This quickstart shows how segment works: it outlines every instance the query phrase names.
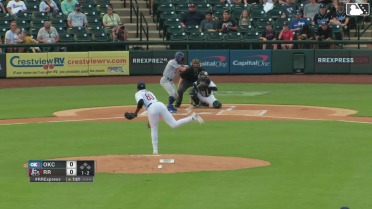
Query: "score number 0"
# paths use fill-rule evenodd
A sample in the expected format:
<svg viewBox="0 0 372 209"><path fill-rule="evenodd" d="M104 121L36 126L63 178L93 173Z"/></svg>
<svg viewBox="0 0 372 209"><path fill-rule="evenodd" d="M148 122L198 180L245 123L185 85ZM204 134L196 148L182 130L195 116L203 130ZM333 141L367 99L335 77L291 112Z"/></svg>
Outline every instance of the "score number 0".
<svg viewBox="0 0 372 209"><path fill-rule="evenodd" d="M76 176L77 174L77 161L66 161L66 176Z"/></svg>

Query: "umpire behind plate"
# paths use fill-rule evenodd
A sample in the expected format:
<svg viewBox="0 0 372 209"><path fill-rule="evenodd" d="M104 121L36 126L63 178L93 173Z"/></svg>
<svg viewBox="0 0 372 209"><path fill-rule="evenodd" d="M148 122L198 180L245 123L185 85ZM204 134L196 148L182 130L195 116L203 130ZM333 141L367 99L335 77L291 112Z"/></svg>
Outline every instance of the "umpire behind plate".
<svg viewBox="0 0 372 209"><path fill-rule="evenodd" d="M214 95L213 94L214 91L217 91L217 87L214 83L214 82L209 79L209 74L205 71L203 71L199 73L197 81L193 83L193 87L190 89L189 93L195 107L197 107L201 106L201 103L205 103L218 109L222 107L222 103L216 99Z"/></svg>
<svg viewBox="0 0 372 209"><path fill-rule="evenodd" d="M193 59L191 63L191 67L189 67L184 71L180 72L179 76L181 77L179 81L177 93L178 93L178 96L176 102L176 107L180 107L181 106L184 92L190 87L192 87L194 82L195 82L198 80L198 76L200 72L205 71L204 69L200 67L200 60L198 59Z"/></svg>

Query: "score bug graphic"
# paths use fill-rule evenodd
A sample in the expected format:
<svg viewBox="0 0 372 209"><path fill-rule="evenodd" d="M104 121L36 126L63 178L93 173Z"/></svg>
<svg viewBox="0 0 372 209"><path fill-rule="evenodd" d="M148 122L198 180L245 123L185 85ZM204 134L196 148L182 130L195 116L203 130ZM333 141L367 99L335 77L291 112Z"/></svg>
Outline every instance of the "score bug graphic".
<svg viewBox="0 0 372 209"><path fill-rule="evenodd" d="M360 3L347 3L346 6L346 14L349 16L368 16L370 13L370 4L368 3L358 4Z"/></svg>
<svg viewBox="0 0 372 209"><path fill-rule="evenodd" d="M54 160L29 160L27 166L28 164L28 175L30 179L30 182L93 182L93 178L95 174L95 161L89 160L82 161L70 160L66 161L58 160L52 161Z"/></svg>

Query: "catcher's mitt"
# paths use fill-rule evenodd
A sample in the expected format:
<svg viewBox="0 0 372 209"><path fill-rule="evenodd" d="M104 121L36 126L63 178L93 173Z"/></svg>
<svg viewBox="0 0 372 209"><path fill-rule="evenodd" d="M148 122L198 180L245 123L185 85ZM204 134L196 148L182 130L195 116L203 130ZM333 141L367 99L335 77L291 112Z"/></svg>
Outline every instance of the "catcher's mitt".
<svg viewBox="0 0 372 209"><path fill-rule="evenodd" d="M124 115L125 118L129 120L131 120L137 117L137 114L133 113L126 112Z"/></svg>

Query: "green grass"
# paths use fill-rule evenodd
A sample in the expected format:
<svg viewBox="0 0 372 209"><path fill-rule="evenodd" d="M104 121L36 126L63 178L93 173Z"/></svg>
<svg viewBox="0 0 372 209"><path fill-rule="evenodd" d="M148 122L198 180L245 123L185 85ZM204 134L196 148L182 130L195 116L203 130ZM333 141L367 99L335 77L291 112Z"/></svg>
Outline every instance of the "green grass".
<svg viewBox="0 0 372 209"><path fill-rule="evenodd" d="M1 208L21 209L25 208L46 209L82 208L103 209L185 209L192 208L215 209L275 209L337 209L343 206L348 206L352 209L372 209L372 202L369 197L372 196L372 153L372 129L370 124L361 124L325 121L208 121L202 129L196 122L176 129L171 129L165 123L160 123L160 152L165 153L246 157L270 161L272 166L231 171L164 174L97 174L94 183L28 183L27 170L23 164L32 159L43 159L72 156L119 154L144 154L152 152L150 134L144 121L121 122L86 122L50 123L4 126L0 126L0 165L2 169L0 173L0 192ZM109 85L105 86L55 87L12 89L0 89L0 118L18 118L51 116L53 112L65 109L91 107L134 104L135 85ZM219 88L224 91L269 92L258 96L235 97L224 94L216 97L224 103L273 104L288 104L339 107L359 110L358 116L372 116L371 99L372 85L283 84L219 84ZM160 100L167 101L165 91L157 84L148 84Z"/></svg>
<svg viewBox="0 0 372 209"><path fill-rule="evenodd" d="M2 102L0 104L0 119L51 116L53 112L66 109L89 107L109 106L131 104L135 103L134 97L135 89L135 85L105 85L101 86L82 86L60 87L53 87L10 89L0 89L0 97ZM234 96L223 95L216 97L224 103L277 104L289 104L318 106L337 107L355 109L359 110L358 116L372 116L372 108L368 105L372 103L372 85L311 84L219 84L218 86L222 91L228 91L269 92L255 97L245 96L238 97ZM152 90L161 101L167 101L167 96L164 90L157 84L149 84L148 88ZM187 93L185 93L185 100L187 99Z"/></svg>
<svg viewBox="0 0 372 209"><path fill-rule="evenodd" d="M372 130L368 124L353 124L338 122L322 122L234 121L224 123L225 129L220 129L221 122L210 121L202 131L197 124L191 124L174 130L163 124L160 127L160 146L162 153L176 153L205 155L234 156L263 159L271 162L273 166L232 171L167 174L144 174L140 175L96 174L95 183L28 183L27 170L21 166L30 159L43 159L57 157L115 154L151 153L151 147L148 130L145 133L145 122L126 123L122 122L92 122L41 124L6 126L0 127L0 131L3 135L0 145L0 166L5 169L0 173L0 188L8 188L0 193L1 197L7 200L2 206L6 208L50 208L50 205L39 204L45 200L60 203L68 200L72 209L84 206L91 208L186 208L259 208L263 209L280 208L296 209L300 207L304 209L321 208L337 208L343 205L348 205L352 208L367 209L372 206L372 201L365 197L371 194L372 178L372 165L370 161L372 145L370 141ZM204 130L213 130L207 136ZM202 136L194 140L189 139L198 135ZM58 205L52 208L65 208Z"/></svg>

